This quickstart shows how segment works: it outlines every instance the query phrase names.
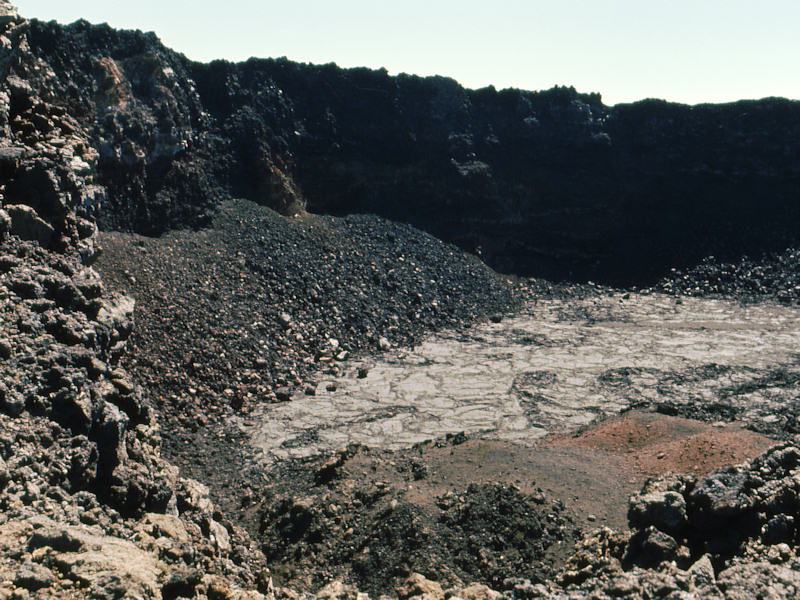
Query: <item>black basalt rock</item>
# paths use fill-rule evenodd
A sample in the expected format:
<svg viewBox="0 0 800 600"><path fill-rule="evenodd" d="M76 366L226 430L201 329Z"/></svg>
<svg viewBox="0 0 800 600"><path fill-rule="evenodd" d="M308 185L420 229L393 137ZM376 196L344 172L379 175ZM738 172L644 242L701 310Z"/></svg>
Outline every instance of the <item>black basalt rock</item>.
<svg viewBox="0 0 800 600"><path fill-rule="evenodd" d="M283 58L198 64L164 47L155 36L80 22L68 26L32 21L26 31L33 56L53 66L55 80L28 79L12 90L12 114L29 115L40 96L50 94L88 132L97 157L97 179L109 192L101 210L90 201L102 225L153 235L170 228L203 226L222 197L244 197L290 215L303 209L332 214L372 213L409 223L479 254L497 270L558 279L648 285L674 267L690 266L711 253L723 260L781 250L798 242L800 214L794 201L800 179L800 103L776 98L719 105L688 106L653 100L608 107L597 94L583 94L564 86L545 91L467 89L444 77L389 76L386 71L297 64Z"/></svg>

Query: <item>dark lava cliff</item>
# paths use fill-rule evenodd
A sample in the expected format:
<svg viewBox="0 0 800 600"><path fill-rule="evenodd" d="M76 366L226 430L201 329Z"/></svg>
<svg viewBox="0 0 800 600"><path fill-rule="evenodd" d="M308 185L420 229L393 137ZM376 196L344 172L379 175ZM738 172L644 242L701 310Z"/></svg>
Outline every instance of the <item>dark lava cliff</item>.
<svg viewBox="0 0 800 600"><path fill-rule="evenodd" d="M98 157L98 180L110 191L99 217L102 225L156 235L169 227L205 224L221 196L244 197L288 213L306 205L311 212L341 214L366 212L409 223L477 253L499 271L554 278L628 284L652 282L672 267L688 266L711 254L726 260L783 249L798 242L800 175L800 104L778 98L721 105L686 106L651 100L608 108L597 94L582 94L569 87L540 92L492 89L466 90L451 79L389 76L386 72L299 64L284 59L198 64L162 46L153 34L119 31L81 21L68 26L32 21L28 33L31 54L53 71L31 72L30 83L46 82L61 104L88 130Z"/></svg>

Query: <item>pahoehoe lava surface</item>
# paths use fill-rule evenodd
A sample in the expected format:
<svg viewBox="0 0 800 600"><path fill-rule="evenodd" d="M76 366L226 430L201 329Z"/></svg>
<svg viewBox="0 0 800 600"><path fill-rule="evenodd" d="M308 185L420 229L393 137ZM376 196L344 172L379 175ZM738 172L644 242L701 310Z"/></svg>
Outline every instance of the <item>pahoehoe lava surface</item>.
<svg viewBox="0 0 800 600"><path fill-rule="evenodd" d="M677 298L664 295L599 290L583 297L538 297L509 318L480 325L466 332L450 331L430 336L413 350L401 349L361 361L341 378L321 373L321 383L313 397L298 390L290 403L258 407L256 424L247 428L255 444L274 457L306 456L354 443L397 449L447 434L463 432L530 445L547 434L572 430L628 409L649 407L665 414L688 416L710 422L735 422L782 439L800 433L798 394L800 380L795 349L800 341L800 322L797 310L774 301L746 304L720 299ZM358 368L369 371L367 377L356 377Z"/></svg>

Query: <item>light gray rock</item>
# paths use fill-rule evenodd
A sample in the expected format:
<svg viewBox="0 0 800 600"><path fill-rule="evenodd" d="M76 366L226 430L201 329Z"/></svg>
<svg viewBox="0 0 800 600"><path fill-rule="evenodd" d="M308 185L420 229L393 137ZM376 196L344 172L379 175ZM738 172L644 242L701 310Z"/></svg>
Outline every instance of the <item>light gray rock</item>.
<svg viewBox="0 0 800 600"><path fill-rule="evenodd" d="M473 583L457 592L457 596L464 600L500 600L503 598L503 594L494 590L483 584L477 583Z"/></svg>
<svg viewBox="0 0 800 600"><path fill-rule="evenodd" d="M232 548L230 541L230 536L227 529L221 524L213 519L208 519L209 537L213 545L219 552L226 553L230 552Z"/></svg>
<svg viewBox="0 0 800 600"><path fill-rule="evenodd" d="M103 295L104 291L104 286L101 277L94 269L88 267L81 270L73 276L72 280L74 284L87 299L96 299Z"/></svg>
<svg viewBox="0 0 800 600"><path fill-rule="evenodd" d="M319 590L315 596L315 600L361 600L359 593L354 586L345 584L339 580L335 580Z"/></svg>
<svg viewBox="0 0 800 600"><path fill-rule="evenodd" d="M112 359L117 360L125 350L127 340L132 332L134 324L134 309L135 303L133 299L127 295L112 293L100 298L100 307L95 321L99 324L98 335L102 348Z"/></svg>
<svg viewBox="0 0 800 600"><path fill-rule="evenodd" d="M687 570L692 577L693 582L696 587L701 587L715 584L715 573L709 554L705 554L700 558Z"/></svg>
<svg viewBox="0 0 800 600"><path fill-rule="evenodd" d="M33 592L50 586L56 581L56 577L51 570L40 564L30 561L26 561L20 567L15 576L14 581L15 585L26 589Z"/></svg>
<svg viewBox="0 0 800 600"><path fill-rule="evenodd" d="M98 244L95 236L80 239L77 245L77 249L83 265L90 266L95 263L101 254L102 250Z"/></svg>
<svg viewBox="0 0 800 600"><path fill-rule="evenodd" d="M441 585L437 582L430 580L418 573L413 573L395 590L400 600L409 600L413 598L417 600L444 600L444 592Z"/></svg>
<svg viewBox="0 0 800 600"><path fill-rule="evenodd" d="M719 587L724 590L726 598L733 600L742 600L756 598L768 598L772 600L795 600L800 594L800 571L781 565L774 565L764 562L737 565L721 572L717 579Z"/></svg>
<svg viewBox="0 0 800 600"><path fill-rule="evenodd" d="M673 491L651 493L634 495L629 499L628 519L632 527L643 528L652 525L662 531L669 533L676 533L683 529L687 522L686 501L680 493Z"/></svg>
<svg viewBox="0 0 800 600"><path fill-rule="evenodd" d="M0 491L7 484L10 479L10 473L5 462L0 455Z"/></svg>
<svg viewBox="0 0 800 600"><path fill-rule="evenodd" d="M101 308L96 318L97 322L118 334L120 338L124 339L128 337L132 331L135 303L134 299L129 296L122 294L115 294L113 293L108 295L101 300Z"/></svg>
<svg viewBox="0 0 800 600"><path fill-rule="evenodd" d="M10 215L4 210L0 208L0 241L2 241L9 230L12 223Z"/></svg>
<svg viewBox="0 0 800 600"><path fill-rule="evenodd" d="M20 204L18 205L7 205L5 208L7 214L11 220L11 225L10 229L11 233L24 240L39 242L42 246L48 246L52 241L54 234L54 228L48 223L39 217L36 211L30 206Z"/></svg>
<svg viewBox="0 0 800 600"><path fill-rule="evenodd" d="M147 513L141 520L136 529L155 537L166 537L177 543L189 543L191 539L184 522L176 516L157 513Z"/></svg>
<svg viewBox="0 0 800 600"><path fill-rule="evenodd" d="M0 163L15 165L24 157L29 153L29 150L23 147L15 146L2 146L0 149Z"/></svg>
<svg viewBox="0 0 800 600"><path fill-rule="evenodd" d="M0 0L0 25L6 25L20 22L24 20L20 15L18 11L14 5L6 0Z"/></svg>
<svg viewBox="0 0 800 600"><path fill-rule="evenodd" d="M213 505L210 499L210 493L208 487L194 480L182 478L178 482L178 488L177 492L178 498L178 507L181 512L194 511L205 514L210 514L213 510Z"/></svg>
<svg viewBox="0 0 800 600"><path fill-rule="evenodd" d="M43 533L34 534L28 547L35 548L51 548L54 553L54 561L59 570L69 578L80 582L89 590L91 597L99 599L112 598L161 598L159 580L163 567L154 554L145 552L129 541L106 535L92 529L69 526L61 526L50 521Z"/></svg>

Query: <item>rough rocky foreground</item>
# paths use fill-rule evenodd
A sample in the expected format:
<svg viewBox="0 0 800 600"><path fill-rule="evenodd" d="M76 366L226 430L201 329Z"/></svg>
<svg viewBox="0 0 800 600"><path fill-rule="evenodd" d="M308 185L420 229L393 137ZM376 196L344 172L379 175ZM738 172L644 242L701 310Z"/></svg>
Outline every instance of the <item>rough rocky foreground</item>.
<svg viewBox="0 0 800 600"><path fill-rule="evenodd" d="M0 216L0 598L363 598L363 592L400 598L673 597L797 597L799 567L800 451L790 440L741 465L704 474L655 477L631 498L628 510L629 531L595 531L546 490L509 481L477 482L465 465L452 490L424 487L437 452L475 466L475 441L459 435L393 455L355 447L269 472L256 469L231 424L258 402L280 400L297 384L312 393L314 369L345 370L349 355L414 342L432 328L461 325L514 308L517 293L585 294L536 282L516 287L475 260L416 230L372 217L327 218L305 215L297 175L316 163L306 158L321 141L292 116L304 97L281 101L282 91L255 72L254 95L239 83L235 94L212 94L215 73L251 69L247 66L197 66L161 47L153 37L79 23L69 27L23 20L5 1L0 6L0 105L2 198ZM540 97L544 107L572 107L551 121L607 147L606 137L569 116L604 109L593 99L558 90ZM108 263L98 263L98 222L159 230L178 225L205 225L200 231L171 233L159 239L108 235ZM793 182L791 168L776 175L757 160L733 169L759 189L771 189L777 206ZM793 104L778 101L745 106L774 116L754 121L756 130L782 130ZM458 178L486 172L463 138L443 137L468 153L455 163ZM351 195L365 207L379 188L366 179L331 190L331 198ZM360 158L326 162L320 178L339 172L350 182ZM426 93L443 89L466 94L449 82L407 79ZM757 294L778 294L787 270L779 270ZM228 197L232 192L281 209L285 216ZM500 101L534 101L536 95L488 92ZM538 119L526 108L508 123L536 126ZM425 188L429 172L410 170L405 180ZM263 101L265 114L287 118L268 128L255 109ZM404 196L424 204L433 197L399 185ZM717 173L698 161L702 182L716 181ZM408 492L415 481L426 493L396 498L400 485ZM686 288L711 288L689 272ZM388 173L377 164L367 164L362 173ZM308 174L309 198L322 197ZM537 151L555 138L546 136L530 146ZM355 72L344 75L383 79L386 75ZM390 170L384 184L404 171ZM213 492L196 479L216 484Z"/></svg>

